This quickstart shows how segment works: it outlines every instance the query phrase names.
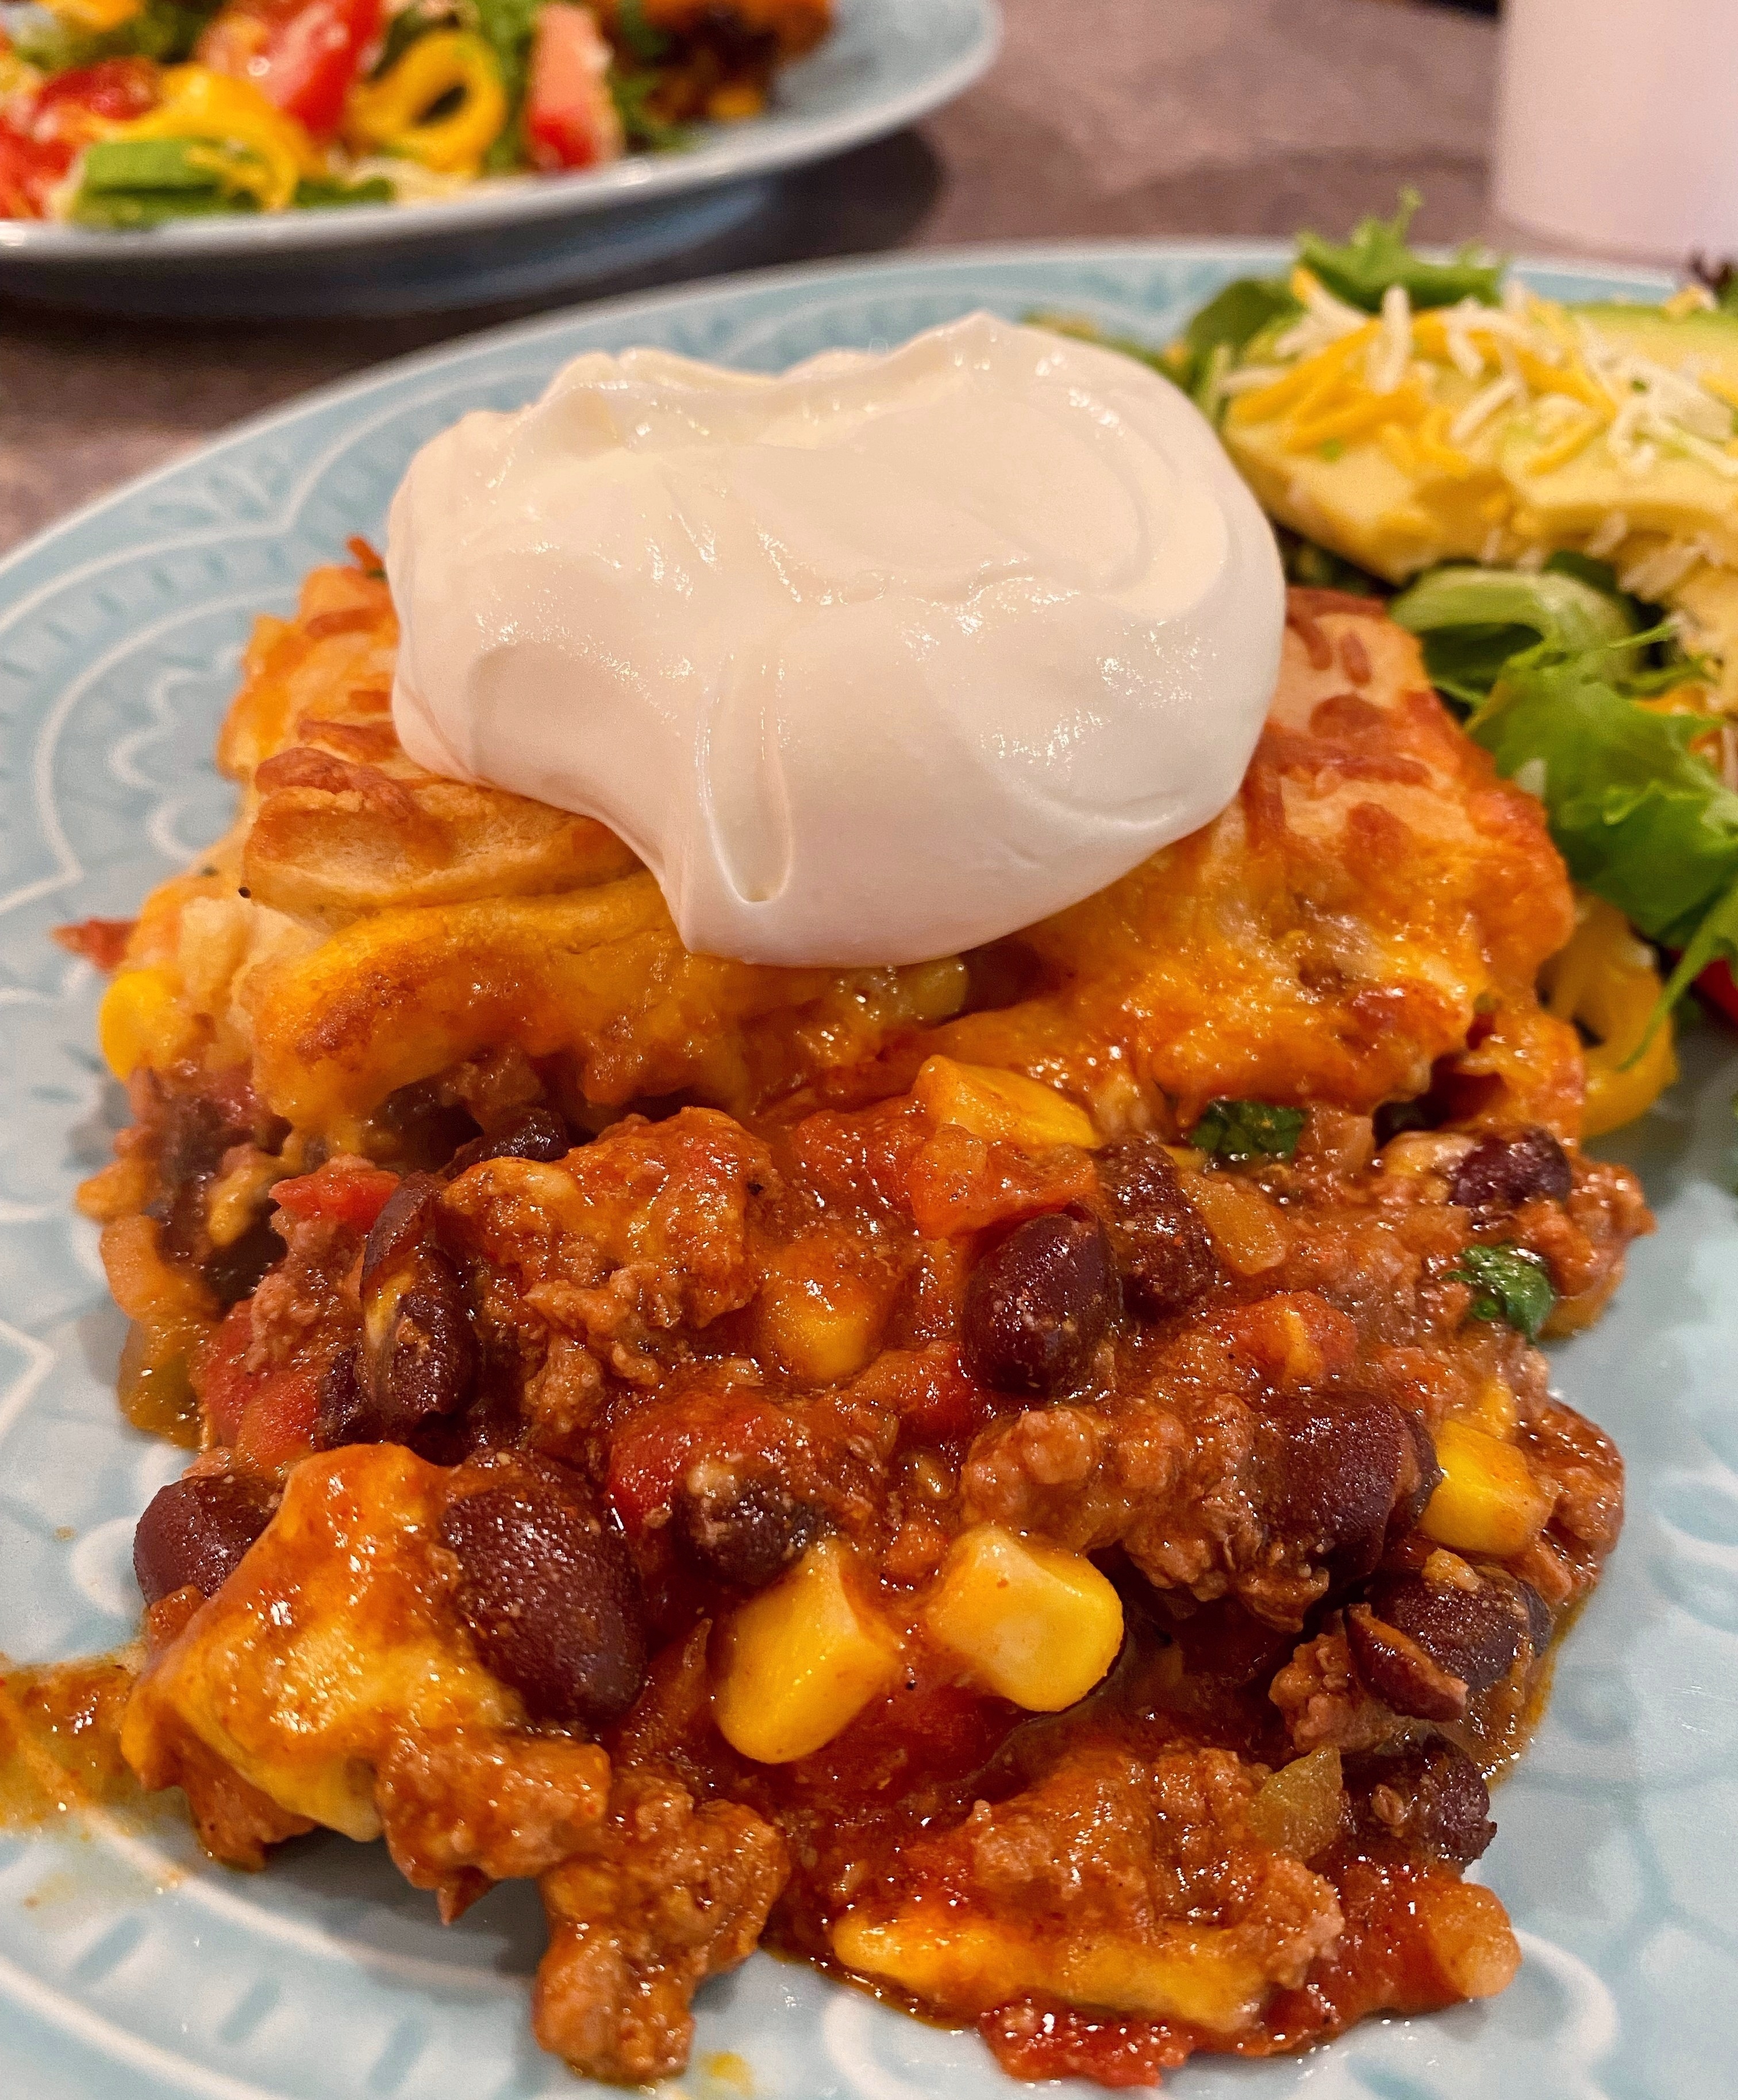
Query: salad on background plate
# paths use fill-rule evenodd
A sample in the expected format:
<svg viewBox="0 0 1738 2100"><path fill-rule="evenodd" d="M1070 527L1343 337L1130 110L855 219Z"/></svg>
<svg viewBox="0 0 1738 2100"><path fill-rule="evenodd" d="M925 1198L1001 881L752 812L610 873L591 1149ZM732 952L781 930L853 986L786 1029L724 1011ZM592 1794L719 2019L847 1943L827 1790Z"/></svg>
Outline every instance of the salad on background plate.
<svg viewBox="0 0 1738 2100"><path fill-rule="evenodd" d="M1575 1022L1588 1044L1587 1132L1595 1136L1634 1119L1676 1076L1669 1009L1690 986L1731 1021L1738 1017L1738 290L1729 271L1699 276L1662 303L1554 302L1476 245L1433 260L1409 246L1409 192L1393 220L1366 219L1343 244L1302 233L1290 272L1225 285L1162 351L1122 342L1192 393L1280 531L1289 572L1296 582L1389 598L1392 616L1420 636L1433 681L1506 775L1539 796L1579 893L1577 932L1546 974L1551 1010ZM1052 324L1096 333L1065 315Z"/></svg>
<svg viewBox="0 0 1738 2100"><path fill-rule="evenodd" d="M738 123L762 111L777 68L814 48L831 26L829 0L55 0L0 11L0 218L58 220L106 231L149 227L172 220L348 205L423 202L454 195L481 179L597 168L633 152L679 148L695 122Z"/></svg>

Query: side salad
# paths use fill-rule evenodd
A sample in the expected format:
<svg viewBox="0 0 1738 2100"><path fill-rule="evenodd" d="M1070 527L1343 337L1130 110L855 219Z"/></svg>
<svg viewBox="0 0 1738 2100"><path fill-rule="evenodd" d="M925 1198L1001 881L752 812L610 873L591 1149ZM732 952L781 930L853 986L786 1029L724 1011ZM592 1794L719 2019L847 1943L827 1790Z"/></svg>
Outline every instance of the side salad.
<svg viewBox="0 0 1738 2100"><path fill-rule="evenodd" d="M368 203L413 202L448 194L482 177L590 168L632 152L679 148L695 121L737 121L760 112L777 66L811 48L829 28L829 0L46 0L46 4L0 4L0 218L60 219L100 228L145 228L175 218Z"/></svg>
<svg viewBox="0 0 1738 2100"><path fill-rule="evenodd" d="M1417 199L1408 194L1392 220L1366 219L1344 243L1303 233L1289 272L1229 284L1163 349L1118 342L1193 394L1277 526L1294 581L1389 598L1392 616L1418 635L1433 682L1506 775L1539 797L1581 896L1577 933L1547 973L1546 999L1588 1042L1587 1130L1595 1135L1639 1115L1675 1075L1670 1011L1689 987L1738 1023L1738 281L1692 282L1663 303L1564 306L1537 296L1492 255L1470 246L1445 259L1419 256L1405 238ZM1052 326L1096 334L1090 323L1043 315Z"/></svg>

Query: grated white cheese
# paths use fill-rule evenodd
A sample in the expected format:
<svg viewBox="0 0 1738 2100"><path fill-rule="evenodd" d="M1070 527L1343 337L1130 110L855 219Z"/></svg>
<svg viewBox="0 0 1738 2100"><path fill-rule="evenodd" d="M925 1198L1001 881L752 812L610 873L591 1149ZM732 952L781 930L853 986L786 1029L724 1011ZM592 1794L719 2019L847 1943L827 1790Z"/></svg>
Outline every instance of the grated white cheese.
<svg viewBox="0 0 1738 2100"><path fill-rule="evenodd" d="M1539 800L1544 799L1548 782L1548 767L1546 760L1542 756L1536 756L1524 761L1511 776L1514 784Z"/></svg>
<svg viewBox="0 0 1738 2100"><path fill-rule="evenodd" d="M1511 402L1519 399L1524 390L1517 377L1508 375L1492 382L1469 400L1450 425L1447 435L1450 443L1458 447L1467 443L1490 419Z"/></svg>
<svg viewBox="0 0 1738 2100"><path fill-rule="evenodd" d="M1480 563L1486 566L1498 566L1502 562L1504 545L1504 532L1501 525L1492 527L1483 544L1479 558Z"/></svg>
<svg viewBox="0 0 1738 2100"><path fill-rule="evenodd" d="M1220 391L1227 397L1258 390L1285 376L1287 368L1278 364L1246 367L1225 374L1220 382Z"/></svg>
<svg viewBox="0 0 1738 2100"><path fill-rule="evenodd" d="M1393 394L1404 381L1411 357L1413 317L1409 296L1404 285L1396 284L1387 288L1383 296L1380 329L1366 359L1366 374L1371 390L1379 395Z"/></svg>
<svg viewBox="0 0 1738 2100"><path fill-rule="evenodd" d="M1603 560L1614 554L1630 532L1630 522L1626 512L1617 510L1607 513L1595 532L1586 542L1584 550L1590 558Z"/></svg>
<svg viewBox="0 0 1738 2100"><path fill-rule="evenodd" d="M1620 573L1618 580L1621 589L1643 598L1658 599L1678 587L1696 567L1709 558L1707 549L1699 539L1686 542L1673 540L1634 561Z"/></svg>

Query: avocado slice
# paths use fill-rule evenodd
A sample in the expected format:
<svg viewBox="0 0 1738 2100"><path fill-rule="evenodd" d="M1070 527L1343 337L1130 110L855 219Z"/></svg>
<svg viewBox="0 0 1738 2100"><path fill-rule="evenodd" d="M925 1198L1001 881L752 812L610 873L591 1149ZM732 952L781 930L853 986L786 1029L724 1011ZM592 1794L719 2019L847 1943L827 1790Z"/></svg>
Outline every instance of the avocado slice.
<svg viewBox="0 0 1738 2100"><path fill-rule="evenodd" d="M1701 377L1717 378L1738 394L1738 314L1716 309L1694 310L1674 316L1658 307L1631 302L1609 302L1578 305L1566 309L1571 315L1582 318L1608 340L1675 370L1696 360Z"/></svg>

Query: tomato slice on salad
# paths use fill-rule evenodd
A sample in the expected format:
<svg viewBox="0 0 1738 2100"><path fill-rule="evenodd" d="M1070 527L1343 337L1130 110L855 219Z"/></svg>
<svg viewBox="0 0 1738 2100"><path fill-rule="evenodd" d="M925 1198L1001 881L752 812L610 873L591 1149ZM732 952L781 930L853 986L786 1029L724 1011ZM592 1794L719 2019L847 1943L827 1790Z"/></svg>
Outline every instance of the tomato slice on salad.
<svg viewBox="0 0 1738 2100"><path fill-rule="evenodd" d="M157 101L157 69L148 60L118 56L55 75L36 89L22 107L13 104L9 121L0 124L0 216L18 218L46 217L54 189L64 179L77 152L92 135L99 122L124 121L145 113Z"/></svg>
<svg viewBox="0 0 1738 2100"><path fill-rule="evenodd" d="M298 121L315 138L329 137L337 131L346 96L382 25L382 0L234 0L221 10L200 38L196 54L198 62L231 77L249 81L278 108Z"/></svg>
<svg viewBox="0 0 1738 2100"><path fill-rule="evenodd" d="M538 15L524 113L524 132L533 164L545 170L584 168L620 157L624 148L624 127L608 84L611 52L589 8L553 0Z"/></svg>

